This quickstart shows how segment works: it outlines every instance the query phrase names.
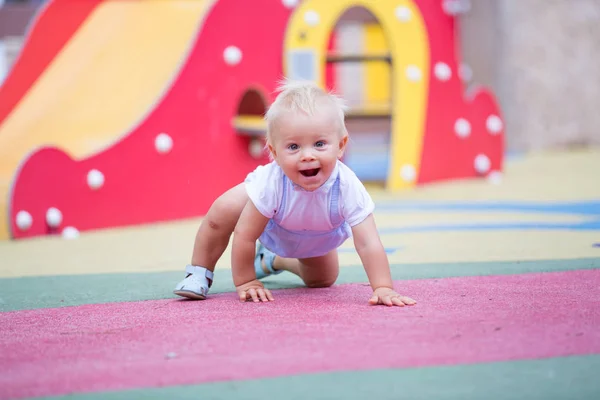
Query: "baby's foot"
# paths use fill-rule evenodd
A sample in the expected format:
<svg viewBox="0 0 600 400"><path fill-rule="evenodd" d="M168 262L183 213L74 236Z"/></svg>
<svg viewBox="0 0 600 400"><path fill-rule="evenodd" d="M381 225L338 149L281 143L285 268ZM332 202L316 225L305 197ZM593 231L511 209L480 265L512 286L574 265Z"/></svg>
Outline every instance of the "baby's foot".
<svg viewBox="0 0 600 400"><path fill-rule="evenodd" d="M257 279L261 279L268 276L278 274L282 272L282 270L278 270L273 267L274 260L276 256L275 254L266 248L259 242L258 243L256 251L255 264L255 271Z"/></svg>
<svg viewBox="0 0 600 400"><path fill-rule="evenodd" d="M173 293L180 296L197 300L205 300L213 280L214 275L213 272L202 267L187 265L186 270L187 274L185 278L177 284Z"/></svg>

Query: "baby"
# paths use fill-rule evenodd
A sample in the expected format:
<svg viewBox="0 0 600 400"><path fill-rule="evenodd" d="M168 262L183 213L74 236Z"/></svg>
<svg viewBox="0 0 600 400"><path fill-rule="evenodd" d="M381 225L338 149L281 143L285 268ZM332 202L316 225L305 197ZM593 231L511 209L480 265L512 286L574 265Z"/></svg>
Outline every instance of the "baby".
<svg viewBox="0 0 600 400"><path fill-rule="evenodd" d="M233 232L232 255L232 275L240 301L266 302L275 300L272 293L262 285L261 278L287 271L297 274L309 288L330 287L336 281L339 271L337 248L352 236L355 248L363 264L373 291L368 303L400 306L417 304L413 299L401 295L394 291L388 259L378 234L373 215L374 203L363 185L352 171L341 161L349 137L344 123L345 109L342 100L309 82L286 82L279 88L280 92L266 114L267 129L266 140L272 161L268 164L257 168L241 183L221 195L211 206L196 235L191 263L185 268L187 275L175 288L174 294L193 299L205 299L212 282L215 265L225 250Z"/></svg>

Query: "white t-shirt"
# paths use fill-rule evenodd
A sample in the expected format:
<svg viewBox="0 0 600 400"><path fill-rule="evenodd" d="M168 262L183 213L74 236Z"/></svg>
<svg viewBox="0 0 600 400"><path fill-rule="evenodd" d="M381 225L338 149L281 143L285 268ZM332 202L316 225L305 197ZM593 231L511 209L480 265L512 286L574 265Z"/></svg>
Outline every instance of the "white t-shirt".
<svg viewBox="0 0 600 400"><path fill-rule="evenodd" d="M338 161L330 177L322 186L311 192L305 190L294 184L288 179L288 188L286 196L286 204L282 206L284 213L280 218L280 224L283 228L294 231L308 230L313 231L327 231L332 229L330 218L330 210L331 190L339 172L340 182L340 196L339 201L340 213L343 218L351 227L357 225L370 215L374 209L374 204L371 197L358 177L342 162ZM273 218L280 208L283 192L283 171L274 160L267 165L259 166L245 178L245 186L249 197L261 214L268 218Z"/></svg>

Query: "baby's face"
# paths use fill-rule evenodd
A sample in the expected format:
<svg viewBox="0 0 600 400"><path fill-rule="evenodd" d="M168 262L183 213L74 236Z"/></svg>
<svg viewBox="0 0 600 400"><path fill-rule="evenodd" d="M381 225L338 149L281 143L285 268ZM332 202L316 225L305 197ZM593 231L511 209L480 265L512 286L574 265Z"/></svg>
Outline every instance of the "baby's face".
<svg viewBox="0 0 600 400"><path fill-rule="evenodd" d="M289 112L281 116L277 122L272 137L272 142L269 146L275 160L290 180L297 185L308 191L312 191L320 187L331 175L336 165L336 161L342 157L347 140L347 135L342 135L340 123L333 113L324 111L312 116Z"/></svg>

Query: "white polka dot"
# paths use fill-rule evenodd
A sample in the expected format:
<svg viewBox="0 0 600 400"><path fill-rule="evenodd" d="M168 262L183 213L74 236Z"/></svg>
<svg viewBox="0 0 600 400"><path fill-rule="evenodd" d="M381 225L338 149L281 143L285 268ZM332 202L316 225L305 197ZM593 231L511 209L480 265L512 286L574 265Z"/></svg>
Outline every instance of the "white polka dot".
<svg viewBox="0 0 600 400"><path fill-rule="evenodd" d="M473 76L473 72L471 68L468 64L462 63L459 67L459 75L460 79L464 82L468 82L472 80Z"/></svg>
<svg viewBox="0 0 600 400"><path fill-rule="evenodd" d="M21 210L16 215L15 222L17 226L21 231L25 231L29 229L32 225L33 221L31 214L27 211Z"/></svg>
<svg viewBox="0 0 600 400"><path fill-rule="evenodd" d="M249 152L252 157L256 159L260 158L263 154L264 148L264 146L261 140L255 138L250 141L249 146Z"/></svg>
<svg viewBox="0 0 600 400"><path fill-rule="evenodd" d="M93 169L88 172L87 177L87 181L88 185L91 189L96 190L102 187L105 181L105 180L104 176L102 172L96 169Z"/></svg>
<svg viewBox="0 0 600 400"><path fill-rule="evenodd" d="M408 7L404 6L399 6L395 8L395 15L398 20L402 22L407 22L411 19L412 15L411 11Z"/></svg>
<svg viewBox="0 0 600 400"><path fill-rule="evenodd" d="M52 207L47 210L46 215L46 223L52 228L57 228L62 222L63 217L62 212L58 209L54 207Z"/></svg>
<svg viewBox="0 0 600 400"><path fill-rule="evenodd" d="M452 16L455 16L462 13L467 13L471 8L470 0L443 0L442 7L445 13Z"/></svg>
<svg viewBox="0 0 600 400"><path fill-rule="evenodd" d="M442 3L442 7L444 12L449 15L456 15L458 12L457 1L455 0L443 0Z"/></svg>
<svg viewBox="0 0 600 400"><path fill-rule="evenodd" d="M241 62L242 57L242 53L240 49L238 47L234 46L229 46L225 48L223 55L225 62L229 65L236 65Z"/></svg>
<svg viewBox="0 0 600 400"><path fill-rule="evenodd" d="M420 80L422 75L421 71L417 66L413 65L409 65L406 69L406 75L409 80L414 82Z"/></svg>
<svg viewBox="0 0 600 400"><path fill-rule="evenodd" d="M319 15L316 11L312 10L307 10L304 15L304 22L310 26L314 26L318 25L320 21L320 17Z"/></svg>
<svg viewBox="0 0 600 400"><path fill-rule="evenodd" d="M448 65L448 64L441 62L439 62L435 64L434 71L435 76L441 81L446 81L450 79L452 75L452 73L451 69Z"/></svg>
<svg viewBox="0 0 600 400"><path fill-rule="evenodd" d="M503 177L502 172L498 171L492 171L488 174L487 178L488 182L494 185L498 185L502 183L502 179Z"/></svg>
<svg viewBox="0 0 600 400"><path fill-rule="evenodd" d="M162 154L167 153L172 149L173 145L173 141L172 139L168 134L164 133L161 133L155 137L155 147L157 151L157 152Z"/></svg>
<svg viewBox="0 0 600 400"><path fill-rule="evenodd" d="M498 134L502 131L503 127L503 123L501 119L496 115L490 115L486 120L486 127L489 133L493 135L497 135Z"/></svg>
<svg viewBox="0 0 600 400"><path fill-rule="evenodd" d="M454 129L457 136L462 139L466 138L470 136L471 130L471 125L469 121L463 118L458 118L455 123L454 125Z"/></svg>
<svg viewBox="0 0 600 400"><path fill-rule="evenodd" d="M489 170L491 165L490 159L485 155L483 154L479 154L475 157L474 162L474 167L477 172L478 173L482 175L486 174Z"/></svg>
<svg viewBox="0 0 600 400"><path fill-rule="evenodd" d="M416 176L416 171L414 167L415 166L410 165L406 164L408 165L403 165L401 168L400 174L402 179L407 182L412 182L415 180Z"/></svg>
<svg viewBox="0 0 600 400"><path fill-rule="evenodd" d="M70 226L68 226L63 229L61 233L62 238L68 240L72 240L77 238L81 235L78 229L74 227Z"/></svg>
<svg viewBox="0 0 600 400"><path fill-rule="evenodd" d="M282 0L283 5L287 8L293 8L297 6L299 2L299 0Z"/></svg>

